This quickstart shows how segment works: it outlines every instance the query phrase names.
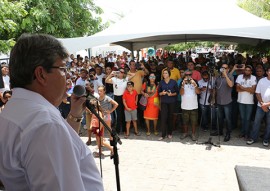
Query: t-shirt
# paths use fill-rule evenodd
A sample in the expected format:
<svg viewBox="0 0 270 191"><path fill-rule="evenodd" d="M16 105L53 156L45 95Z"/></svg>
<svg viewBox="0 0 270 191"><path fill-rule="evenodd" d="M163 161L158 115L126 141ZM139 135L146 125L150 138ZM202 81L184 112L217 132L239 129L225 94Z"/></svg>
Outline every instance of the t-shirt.
<svg viewBox="0 0 270 191"><path fill-rule="evenodd" d="M260 93L261 95L262 101L265 102L270 102L270 79L269 81L267 77L265 77L263 78L258 82L255 93ZM261 105L258 101L258 106L261 107Z"/></svg>
<svg viewBox="0 0 270 191"><path fill-rule="evenodd" d="M208 85L208 81L206 82L202 79L198 81L198 87L200 88L207 87L207 84L208 86L208 90L207 94L206 103L205 100L206 94L206 90L202 91L201 90L200 96L199 103L203 105L204 105L204 103L205 101L205 105L209 105L209 104L208 100L210 95L210 90L212 89L212 85L213 87L215 82L214 83L214 79L211 85L211 81L209 81L209 85Z"/></svg>
<svg viewBox="0 0 270 191"><path fill-rule="evenodd" d="M238 92L238 97L237 102L244 104L254 104L254 94L252 94L246 91L242 91L244 92ZM239 84L244 87L251 87L255 85L256 85L256 77L252 75L251 75L249 79L247 79L243 78L243 74L242 74L238 76L236 80L236 83Z"/></svg>
<svg viewBox="0 0 270 191"><path fill-rule="evenodd" d="M137 108L136 101L136 96L138 95L136 91L137 90L133 90L131 94L128 90L126 90L123 95L123 100L127 101L126 102L127 107L133 110L135 110ZM126 111L126 108L125 109Z"/></svg>
<svg viewBox="0 0 270 191"><path fill-rule="evenodd" d="M103 100L99 100L99 102L103 111L103 114L106 114L106 111L111 110L112 106L111 102L112 100L113 99L108 96L106 94Z"/></svg>
<svg viewBox="0 0 270 191"><path fill-rule="evenodd" d="M198 104L197 95L195 91L195 87L193 85L189 84L184 84L184 94L181 96L182 100L181 104L181 108L185 110L189 110L198 109Z"/></svg>
<svg viewBox="0 0 270 191"><path fill-rule="evenodd" d="M128 80L128 77L127 77L124 79L120 79L116 77L112 77L114 78L111 78L113 85L114 95L118 96L122 96L126 89Z"/></svg>
<svg viewBox="0 0 270 191"><path fill-rule="evenodd" d="M85 80L80 77L80 79L79 77L76 81L76 85L80 85L84 87L85 87L86 80Z"/></svg>

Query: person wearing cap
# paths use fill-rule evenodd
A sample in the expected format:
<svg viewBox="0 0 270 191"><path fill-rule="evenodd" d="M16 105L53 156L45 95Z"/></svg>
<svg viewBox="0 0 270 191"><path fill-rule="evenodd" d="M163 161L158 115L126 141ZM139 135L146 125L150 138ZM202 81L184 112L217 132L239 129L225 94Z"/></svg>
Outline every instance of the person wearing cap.
<svg viewBox="0 0 270 191"><path fill-rule="evenodd" d="M184 139L188 136L188 128L189 122L191 125L191 139L194 141L198 140L197 139L197 134L196 136L198 124L198 102L197 95L200 94L200 89L199 89L197 84L193 78L192 80L192 71L190 70L186 70L185 72L185 76L181 84L180 93L182 101L181 104L183 120L183 133L181 137L179 138Z"/></svg>
<svg viewBox="0 0 270 191"><path fill-rule="evenodd" d="M134 82L130 81L128 82L127 83L127 87L123 95L123 102L125 109L124 114L125 112L126 127L126 131L125 138L128 138L130 134L130 129L131 121L132 121L134 129L134 133L136 136L140 136L140 133L138 132L137 123L137 110L138 96L137 92L134 88Z"/></svg>
<svg viewBox="0 0 270 191"><path fill-rule="evenodd" d="M242 123L241 133L238 138L243 138L247 139L249 134L249 128L252 111L252 110L254 103L254 95L256 87L257 82L256 81L256 77L250 73L252 73L252 66L250 65L246 65L245 67L244 74L239 74L236 80L236 90L238 93L238 97L237 101L239 106L239 111L241 118L241 125Z"/></svg>

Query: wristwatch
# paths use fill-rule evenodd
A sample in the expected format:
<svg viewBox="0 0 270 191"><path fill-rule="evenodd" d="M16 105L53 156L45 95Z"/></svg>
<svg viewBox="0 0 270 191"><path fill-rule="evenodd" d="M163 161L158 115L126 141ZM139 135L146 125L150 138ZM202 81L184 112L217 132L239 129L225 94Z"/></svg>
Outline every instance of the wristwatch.
<svg viewBox="0 0 270 191"><path fill-rule="evenodd" d="M77 118L79 117L75 117L70 114L68 116L69 119L75 122L81 122L82 121L82 117Z"/></svg>

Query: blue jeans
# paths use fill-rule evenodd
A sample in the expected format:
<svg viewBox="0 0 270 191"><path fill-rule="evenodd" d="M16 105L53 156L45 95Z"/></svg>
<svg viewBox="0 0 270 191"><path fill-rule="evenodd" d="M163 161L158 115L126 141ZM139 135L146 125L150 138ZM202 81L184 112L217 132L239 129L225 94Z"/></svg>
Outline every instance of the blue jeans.
<svg viewBox="0 0 270 191"><path fill-rule="evenodd" d="M230 134L232 129L232 103L230 103L226 105L219 105L219 104L217 105L218 111L219 130L221 132L223 132L224 119L224 115L227 122L227 125L226 134Z"/></svg>
<svg viewBox="0 0 270 191"><path fill-rule="evenodd" d="M257 108L254 122L253 127L250 138L253 139L255 141L257 141L258 137L258 134L261 126L261 122L264 116L266 116L266 134L264 136L264 140L267 141L269 140L270 136L270 112L268 111L269 112L265 112L260 108L262 107L257 106Z"/></svg>
<svg viewBox="0 0 270 191"><path fill-rule="evenodd" d="M249 126L252 112L253 106L253 104L246 104L238 103L239 107L239 112L240 112L242 128L241 129L241 135L249 135Z"/></svg>
<svg viewBox="0 0 270 191"><path fill-rule="evenodd" d="M215 108L210 106L211 105L206 105L200 104L201 112L201 128L206 129L207 129L207 126L210 118L210 120L212 129L216 129L216 113ZM212 111L212 117L211 114L211 109ZM211 120L212 118L212 122Z"/></svg>

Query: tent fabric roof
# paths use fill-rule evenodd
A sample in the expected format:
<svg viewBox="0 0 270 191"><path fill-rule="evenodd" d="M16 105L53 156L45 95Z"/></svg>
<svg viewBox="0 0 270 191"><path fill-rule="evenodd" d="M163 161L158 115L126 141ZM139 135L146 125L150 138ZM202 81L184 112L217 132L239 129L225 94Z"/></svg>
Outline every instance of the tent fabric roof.
<svg viewBox="0 0 270 191"><path fill-rule="evenodd" d="M242 43L256 45L261 41L270 39L270 21L258 17L251 14L237 6L235 1L225 0L167 0L162 2L156 1L146 1L143 6L135 10L129 15L117 23L106 29L94 35L87 37L60 39L69 52L75 52L84 49L110 43L117 44L131 50L137 50L142 48L164 44L171 44L189 41L212 41Z"/></svg>

